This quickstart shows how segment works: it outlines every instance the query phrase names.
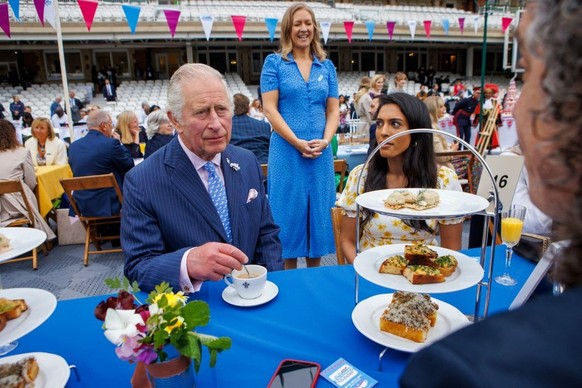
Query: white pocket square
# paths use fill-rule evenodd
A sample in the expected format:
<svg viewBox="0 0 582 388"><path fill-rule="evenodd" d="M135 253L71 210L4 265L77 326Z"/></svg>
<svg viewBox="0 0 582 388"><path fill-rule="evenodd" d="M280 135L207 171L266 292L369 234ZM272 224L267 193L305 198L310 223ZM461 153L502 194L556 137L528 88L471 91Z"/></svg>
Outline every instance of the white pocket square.
<svg viewBox="0 0 582 388"><path fill-rule="evenodd" d="M258 194L257 190L253 188L249 190L248 197L246 203L248 203L257 198Z"/></svg>

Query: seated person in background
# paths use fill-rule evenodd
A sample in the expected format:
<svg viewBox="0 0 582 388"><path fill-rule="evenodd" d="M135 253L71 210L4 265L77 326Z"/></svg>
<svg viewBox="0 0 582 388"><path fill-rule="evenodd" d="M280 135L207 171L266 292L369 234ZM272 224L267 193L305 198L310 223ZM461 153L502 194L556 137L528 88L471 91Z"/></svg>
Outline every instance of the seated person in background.
<svg viewBox="0 0 582 388"><path fill-rule="evenodd" d="M29 151L32 157L33 164L36 166L55 165L62 165L67 164L67 155L65 143L56 137L53 127L49 119L44 117L35 119L32 123L32 137L26 141L25 146Z"/></svg>
<svg viewBox="0 0 582 388"><path fill-rule="evenodd" d="M88 116L87 121L88 132L83 138L72 143L69 149L69 161L74 177L114 173L120 189L123 189L123 183L125 175L134 165L132 157L123 145L117 139L112 138L113 126L109 113L103 110L92 110ZM121 206L113 189L102 189L104 190L86 191L80 192L75 195L81 212L86 215L97 216L109 216L120 213Z"/></svg>
<svg viewBox="0 0 582 388"><path fill-rule="evenodd" d="M69 124L68 117L63 108L61 107L57 107L54 114L51 118L51 123L55 132L61 140L65 141L70 138L69 127L68 129Z"/></svg>
<svg viewBox="0 0 582 388"><path fill-rule="evenodd" d="M165 111L161 110L154 111L147 117L146 126L147 126L146 131L148 138L146 146L144 158L147 158L155 152L170 142L174 137L174 129Z"/></svg>
<svg viewBox="0 0 582 388"><path fill-rule="evenodd" d="M512 201L512 204L518 204L526 207L527 209L525 216L523 228L522 232L549 236L552 230L552 220L535 205L532 201L529 194L529 179L526 166L524 165L521 172ZM522 155L521 148L517 145L505 150L501 155Z"/></svg>
<svg viewBox="0 0 582 388"><path fill-rule="evenodd" d="M20 180L24 183L23 187L34 214L34 218L35 228L44 231L47 235L48 240L53 240L56 236L38 210L38 205L34 190L37 184L34 168L31 156L27 149L21 146L17 140L15 126L9 121L4 119L0 119L0 175L1 179ZM6 226L15 218L19 218L28 214L28 210L20 194L14 193L12 194L0 195L0 227Z"/></svg>
<svg viewBox="0 0 582 388"><path fill-rule="evenodd" d="M531 185L529 193L533 202L554 221L556 234L553 239L557 241L566 240L570 243L556 255L553 278L565 287L563 294L539 297L512 311L497 314L459 330L413 354L399 382L400 387L582 387L582 371L580 364L582 349L582 337L578 335L582 322L581 300L582 296L582 160L578 157L582 140L582 99L580 92L582 85L582 62L579 55L582 50L582 8L579 0L535 0L527 2L516 33L521 53L519 65L525 69L522 92L513 112L520 145L523 151ZM567 35L569 44L561 44Z"/></svg>
<svg viewBox="0 0 582 388"><path fill-rule="evenodd" d="M234 115L232 119L232 131L230 144L248 149L254 153L260 164L264 164L268 163L268 156L271 133L271 128L268 123L254 119L249 116L249 98L242 94L236 94L233 96L234 104Z"/></svg>
<svg viewBox="0 0 582 388"><path fill-rule="evenodd" d="M263 112L263 107L262 109L261 101L258 99L254 99L250 107L249 115L253 118L259 120L265 120L265 116Z"/></svg>
<svg viewBox="0 0 582 388"><path fill-rule="evenodd" d="M431 129L440 130L438 123L438 120L444 116L446 112L444 101L440 96L430 96L425 99L424 102L427 107L431 120ZM445 135L433 134L434 153L456 151L458 150L458 143L454 142L450 146ZM436 156L437 165L447 167L454 170L452 162L455 156Z"/></svg>
<svg viewBox="0 0 582 388"><path fill-rule="evenodd" d="M270 270L283 269L278 226L274 223L262 180L261 168L255 157L250 151L229 144L232 124L232 104L227 86L220 73L205 64L184 64L171 77L168 92L168 116L178 134L170 143L145 160L127 175L124 188L124 204L121 233L121 239L126 259L124 273L132 281L137 281L143 291L150 291L163 280L176 290L187 292L198 291L203 281L210 280L218 281L235 269L241 269L244 262L264 265Z"/></svg>
<svg viewBox="0 0 582 388"><path fill-rule="evenodd" d="M429 132L398 137L383 147L371 160L367 171L363 172L361 186L356 188L358 178L363 169L363 165L356 166L350 173L347 184L337 203L341 207L346 211L342 219L340 239L346 260L352 264L356 254L356 218L356 196L364 192L383 189L412 188L431 188L461 191L461 187L454 171L446 167L437 167L433 147L432 136ZM362 250L388 244L409 243L413 241L423 241L428 244L434 244L435 233L440 229L441 245L450 249L457 250L461 248L462 218L449 220L406 220L382 215L364 210L364 217L360 224L362 233L360 244ZM380 98L376 118L377 127L374 148L389 137L405 130L419 128L431 128L430 118L426 107L421 101L410 95L403 93L392 93Z"/></svg>
<svg viewBox="0 0 582 388"><path fill-rule="evenodd" d="M138 119L136 115L133 111L127 111L127 110L118 115L115 131L120 135L121 143L129 152L132 158L143 158L143 155L140 149L139 133L140 131Z"/></svg>

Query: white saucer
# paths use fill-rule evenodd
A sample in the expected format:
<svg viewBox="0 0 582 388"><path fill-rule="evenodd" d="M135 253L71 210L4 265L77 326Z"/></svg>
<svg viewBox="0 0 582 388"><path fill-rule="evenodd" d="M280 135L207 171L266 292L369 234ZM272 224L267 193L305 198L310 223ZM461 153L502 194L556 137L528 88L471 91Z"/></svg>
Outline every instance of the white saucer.
<svg viewBox="0 0 582 388"><path fill-rule="evenodd" d="M227 287L223 290L222 295L223 300L228 303L235 306L242 307L249 307L261 305L266 303L270 301L277 296L279 290L278 289L277 285L269 281L266 281L265 287L261 296L257 298L253 299L245 299L241 298L233 287Z"/></svg>

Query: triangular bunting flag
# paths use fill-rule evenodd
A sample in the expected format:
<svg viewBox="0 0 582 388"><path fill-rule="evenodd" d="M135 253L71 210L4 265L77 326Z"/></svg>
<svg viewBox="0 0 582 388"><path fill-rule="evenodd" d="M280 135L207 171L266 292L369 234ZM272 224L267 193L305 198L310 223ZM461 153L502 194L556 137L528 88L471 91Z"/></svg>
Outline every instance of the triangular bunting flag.
<svg viewBox="0 0 582 388"><path fill-rule="evenodd" d="M38 17L40 21L42 26L44 26L44 19L45 5L45 1L43 0L34 0L35 9L36 9Z"/></svg>
<svg viewBox="0 0 582 388"><path fill-rule="evenodd" d="M269 34L270 41L273 42L277 24L278 20L277 18L265 18L265 23L267 27Z"/></svg>
<svg viewBox="0 0 582 388"><path fill-rule="evenodd" d="M98 1L86 0L78 0L78 4L82 13L87 28L89 32L90 31L98 5Z"/></svg>
<svg viewBox="0 0 582 388"><path fill-rule="evenodd" d="M448 19L444 19L442 22L443 28L445 35L448 35L449 33L450 24Z"/></svg>
<svg viewBox="0 0 582 388"><path fill-rule="evenodd" d="M164 12L171 35L172 39L174 37L181 12L178 10L165 9Z"/></svg>
<svg viewBox="0 0 582 388"><path fill-rule="evenodd" d="M424 20L423 22L426 36L429 40L430 38L431 31L431 27L432 21L431 20Z"/></svg>
<svg viewBox="0 0 582 388"><path fill-rule="evenodd" d="M210 37L214 19L215 18L211 15L201 15L200 18L204 31L207 42L208 42Z"/></svg>
<svg viewBox="0 0 582 388"><path fill-rule="evenodd" d="M409 20L408 22L407 20L408 27L409 25L409 29L411 36L412 40L414 40L416 27L416 21L414 20Z"/></svg>
<svg viewBox="0 0 582 388"><path fill-rule="evenodd" d="M465 18L458 18L459 27L461 32L462 35L464 32L464 24Z"/></svg>
<svg viewBox="0 0 582 388"><path fill-rule="evenodd" d="M45 7L44 16L46 21L56 30L56 25L55 4L55 0L45 0Z"/></svg>
<svg viewBox="0 0 582 388"><path fill-rule="evenodd" d="M125 14L127 22L132 34L135 34L137 23L138 25L139 14L140 16L141 7L139 6L130 5L126 4L122 4L122 8Z"/></svg>
<svg viewBox="0 0 582 388"><path fill-rule="evenodd" d="M473 20L474 32L476 33L478 32L479 22L480 16L479 15L475 15L473 16Z"/></svg>
<svg viewBox="0 0 582 388"><path fill-rule="evenodd" d="M320 24L324 40L324 44L327 44L328 39L331 26L331 21L320 21Z"/></svg>
<svg viewBox="0 0 582 388"><path fill-rule="evenodd" d="M353 21L344 21L344 27L349 44L352 40L353 27L355 22Z"/></svg>
<svg viewBox="0 0 582 388"><path fill-rule="evenodd" d="M389 37L389 40L392 41L393 35L394 30L396 23L395 21L388 21L386 24Z"/></svg>
<svg viewBox="0 0 582 388"><path fill-rule="evenodd" d="M375 22L371 20L369 20L365 22L366 27L368 31L369 42L370 40L371 42L373 37L375 26Z"/></svg>
<svg viewBox="0 0 582 388"><path fill-rule="evenodd" d="M246 16L243 16L231 15L231 19L233 24L239 41L242 41L242 38L246 21Z"/></svg>
<svg viewBox="0 0 582 388"><path fill-rule="evenodd" d="M502 17L502 32L505 33L508 27L511 25L513 18L509 17Z"/></svg>
<svg viewBox="0 0 582 388"><path fill-rule="evenodd" d="M20 22L19 11L19 0L9 0L10 7L12 8L13 13L16 20Z"/></svg>
<svg viewBox="0 0 582 388"><path fill-rule="evenodd" d="M1 3L0 6L0 26L8 38L11 38L10 27L9 16L8 7L8 3Z"/></svg>

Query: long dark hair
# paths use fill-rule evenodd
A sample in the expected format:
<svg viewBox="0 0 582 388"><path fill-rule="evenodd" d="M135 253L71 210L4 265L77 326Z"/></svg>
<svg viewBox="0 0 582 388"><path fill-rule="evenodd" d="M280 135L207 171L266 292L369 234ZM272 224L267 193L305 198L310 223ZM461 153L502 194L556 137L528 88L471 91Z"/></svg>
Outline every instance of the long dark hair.
<svg viewBox="0 0 582 388"><path fill-rule="evenodd" d="M4 119L0 119L0 153L5 151L15 149L21 146L17 139L16 130L13 124L9 121Z"/></svg>
<svg viewBox="0 0 582 388"><path fill-rule="evenodd" d="M411 139L410 146L404 153L403 171L408 181L408 188L436 188L438 175L433 143L433 137L431 133L416 133L410 135ZM394 93L387 95L379 96L379 106L373 119L376 119L378 113L384 105L391 104L397 105L407 119L409 125L409 129L432 128L430 116L424 103L412 96L405 93ZM364 186L364 192L390 188L385 177L389 171L389 163L378 151L369 162L368 173ZM431 233L435 232L425 221L411 220L402 220L405 224L417 230L423 230ZM362 226L369 222L373 214L364 210L365 215ZM379 144L374 136L369 147L373 149Z"/></svg>

